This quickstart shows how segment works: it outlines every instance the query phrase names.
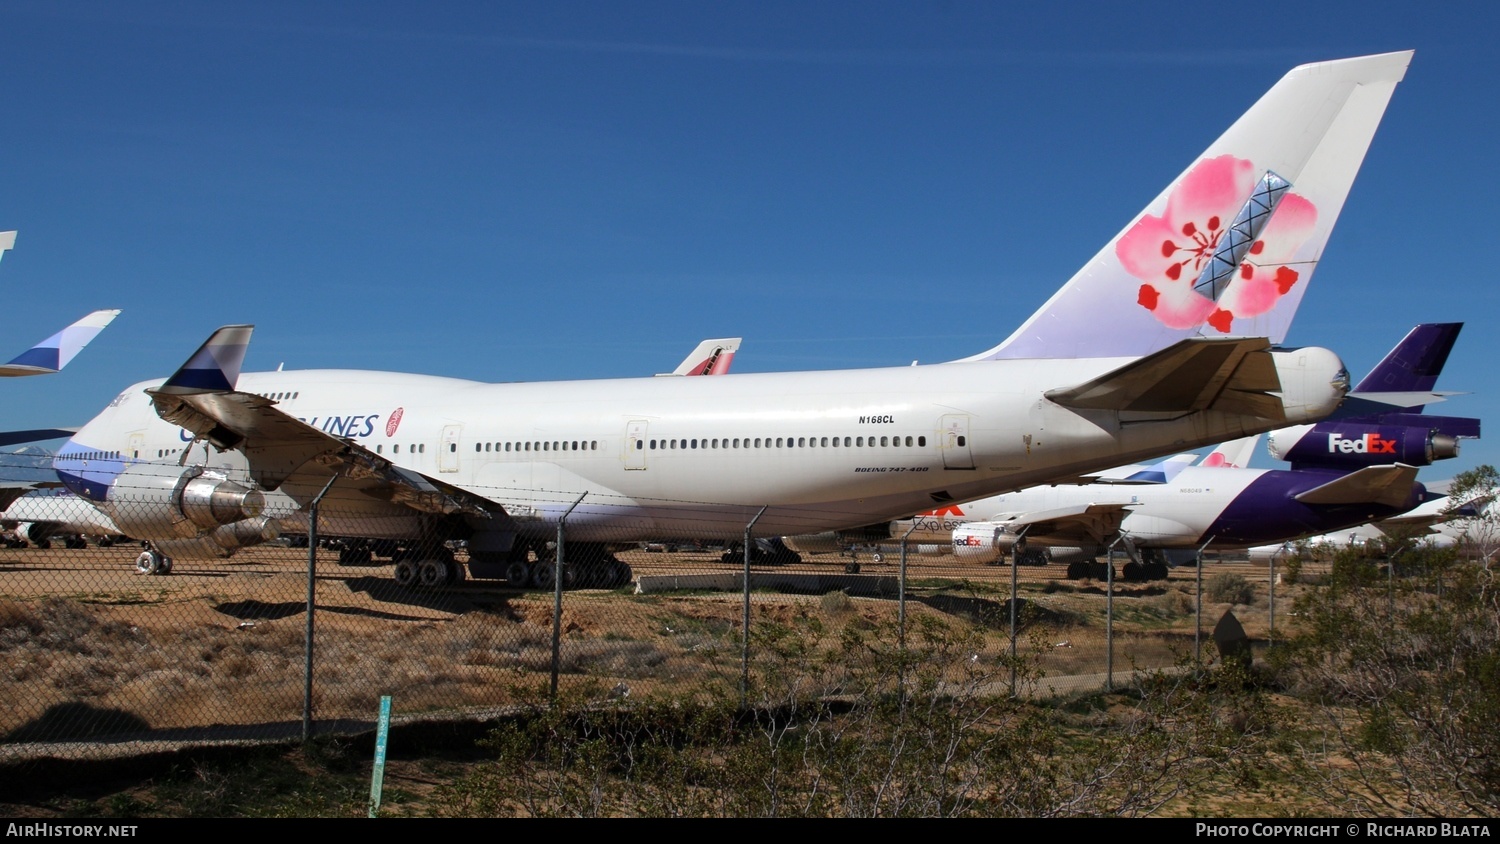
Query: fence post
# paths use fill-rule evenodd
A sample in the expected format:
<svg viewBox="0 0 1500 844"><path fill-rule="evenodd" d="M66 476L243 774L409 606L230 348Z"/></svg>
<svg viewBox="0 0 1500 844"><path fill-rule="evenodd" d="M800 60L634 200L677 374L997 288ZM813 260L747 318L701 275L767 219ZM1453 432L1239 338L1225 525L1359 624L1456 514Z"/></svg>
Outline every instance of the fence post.
<svg viewBox="0 0 1500 844"><path fill-rule="evenodd" d="M898 586L898 650L901 658L898 667L898 686L901 691L903 707L905 703L906 628L906 609L905 592L907 576L907 564L910 533L914 531L919 523L914 519L912 526L901 536L900 545Z"/></svg>
<svg viewBox="0 0 1500 844"><path fill-rule="evenodd" d="M754 525L767 509L767 505L762 507L756 515L745 527L743 541L743 576L742 589L743 597L742 644L741 708L748 706L749 665L749 647L751 618L750 607L750 584L751 574L750 570L753 549L752 530Z"/></svg>
<svg viewBox="0 0 1500 844"><path fill-rule="evenodd" d="M1201 671L1202 665L1201 649L1203 582L1203 554L1209 544L1213 541L1214 537L1210 538L1196 550L1196 561L1195 630L1195 667Z"/></svg>
<svg viewBox="0 0 1500 844"><path fill-rule="evenodd" d="M1018 621L1017 616L1019 551L1014 549L1011 558L1010 635L1009 649L1011 661L1009 683L1009 692L1012 697L1016 696L1017 674L1017 655ZM1016 543L1012 548L1017 548L1022 545L1025 534L1031 525L1027 524L1017 535ZM1003 529L996 527L992 542L994 546L999 546L999 536Z"/></svg>
<svg viewBox="0 0 1500 844"><path fill-rule="evenodd" d="M304 743L311 739L312 697L314 662L314 622L316 583L316 558L319 540L317 533L318 511L320 502L340 476L335 474L309 504L308 559L306 594L304 693L302 728L302 739Z"/></svg>
<svg viewBox="0 0 1500 844"><path fill-rule="evenodd" d="M588 493L584 491L559 518L553 567L554 583L554 607L550 693L552 701L555 705L559 689L561 620L563 572L565 564L565 521Z"/></svg>

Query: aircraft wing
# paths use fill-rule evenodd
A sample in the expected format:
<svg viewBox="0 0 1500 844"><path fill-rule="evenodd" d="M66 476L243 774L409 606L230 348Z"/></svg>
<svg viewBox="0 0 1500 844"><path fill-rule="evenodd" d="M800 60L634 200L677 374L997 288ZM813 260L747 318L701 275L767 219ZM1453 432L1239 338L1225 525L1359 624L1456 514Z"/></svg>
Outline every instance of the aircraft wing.
<svg viewBox="0 0 1500 844"><path fill-rule="evenodd" d="M499 509L485 498L398 466L351 440L334 436L278 410L274 400L233 389L253 326L226 326L215 332L193 357L159 388L147 391L159 416L223 450L237 449L247 457L252 478L269 491L301 476L305 486L320 490L334 474L344 477L340 489L351 489L379 499L394 501L425 512L442 513L466 512L486 516Z"/></svg>
<svg viewBox="0 0 1500 844"><path fill-rule="evenodd" d="M1418 468L1403 464L1394 464L1385 466L1370 466L1296 495L1295 499L1306 504L1344 504L1379 503L1394 507L1402 505L1411 493L1411 485L1415 481Z"/></svg>
<svg viewBox="0 0 1500 844"><path fill-rule="evenodd" d="M0 447L57 439L69 438L77 432L79 428L56 428L52 429L35 429L0 432Z"/></svg>
<svg viewBox="0 0 1500 844"><path fill-rule="evenodd" d="M21 354L0 368L0 376L15 377L54 373L59 371L91 341L121 312L117 309L94 311Z"/></svg>
<svg viewBox="0 0 1500 844"><path fill-rule="evenodd" d="M1072 408L1147 412L1184 413L1208 410L1251 415L1269 419L1284 419L1284 407L1276 394L1281 388L1266 338L1217 338L1193 337L1139 359L1081 385L1047 391L1046 398Z"/></svg>
<svg viewBox="0 0 1500 844"><path fill-rule="evenodd" d="M1076 545L1093 545L1105 543L1113 539L1130 509L1127 504L1086 504L1041 511L1002 514L987 521L1004 528L1007 533L1020 534L1024 527L1026 539L1041 541L1047 544Z"/></svg>

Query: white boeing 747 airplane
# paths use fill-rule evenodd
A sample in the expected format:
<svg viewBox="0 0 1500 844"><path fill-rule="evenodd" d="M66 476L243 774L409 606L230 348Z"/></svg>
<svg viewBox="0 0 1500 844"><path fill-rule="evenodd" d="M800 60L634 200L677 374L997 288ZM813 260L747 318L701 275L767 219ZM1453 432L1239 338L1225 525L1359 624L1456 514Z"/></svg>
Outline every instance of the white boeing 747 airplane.
<svg viewBox="0 0 1500 844"><path fill-rule="evenodd" d="M317 530L322 534L402 541L396 580L432 586L465 576L443 543L466 539L470 575L534 584L576 576L580 584L622 585L630 570L601 552L580 566L581 551L637 540L798 534L876 523L941 506L1327 417L1343 399L1349 380L1338 355L1323 348L1279 348L1388 102L1412 56L1403 52L1306 65L1289 72L1008 338L985 352L948 363L873 369L533 383L483 383L425 375L341 370L240 373L252 329L247 324L221 327L174 375L129 386L60 450L53 464L65 485L103 510L123 532L170 556L225 556L283 530L306 531L308 510L321 493ZM559 573L543 549L565 519L568 568Z"/></svg>

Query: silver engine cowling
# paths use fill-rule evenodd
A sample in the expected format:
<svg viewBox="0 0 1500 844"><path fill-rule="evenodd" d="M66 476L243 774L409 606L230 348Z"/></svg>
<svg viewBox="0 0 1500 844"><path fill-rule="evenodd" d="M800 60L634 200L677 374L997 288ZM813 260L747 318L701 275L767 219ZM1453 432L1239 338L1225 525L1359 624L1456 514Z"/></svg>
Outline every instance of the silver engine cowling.
<svg viewBox="0 0 1500 844"><path fill-rule="evenodd" d="M183 467L143 463L126 467L110 487L105 509L121 531L132 537L157 541L195 538L207 532L217 532L221 527L261 517L265 506L265 496L259 489L232 480L223 472L203 467ZM263 525L251 533L255 536L262 532Z"/></svg>

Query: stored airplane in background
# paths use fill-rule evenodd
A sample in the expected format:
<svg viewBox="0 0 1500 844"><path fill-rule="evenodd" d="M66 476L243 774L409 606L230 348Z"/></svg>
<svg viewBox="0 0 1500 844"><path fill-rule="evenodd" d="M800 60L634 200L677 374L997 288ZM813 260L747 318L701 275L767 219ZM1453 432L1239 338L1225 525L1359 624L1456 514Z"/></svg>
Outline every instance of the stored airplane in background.
<svg viewBox="0 0 1500 844"><path fill-rule="evenodd" d="M662 375L691 376L728 374L734 355L740 347L741 337L703 340L674 371Z"/></svg>
<svg viewBox="0 0 1500 844"><path fill-rule="evenodd" d="M1418 402L1392 414L1339 419L1301 427L1287 436L1300 459L1289 471L1234 468L1233 457L1207 465L1183 467L1161 483L1131 483L1142 475L1110 473L1085 484L1037 487L968 503L963 508L974 517L950 529L953 554L968 561L993 564L1010 553L1014 562L1068 562L1070 577L1096 577L1104 569L1094 560L1113 544L1132 561L1125 568L1126 579L1160 578L1169 563L1188 562L1202 549L1239 549L1280 542L1396 516L1422 504L1429 496L1415 480L1418 467L1458 455L1458 437L1479 436L1479 419L1421 416L1422 406L1445 395L1431 391L1461 329L1461 323L1418 325L1396 345L1354 391L1372 402ZM819 550L829 537L788 537L787 546L800 550ZM902 522L891 524L888 536L901 536Z"/></svg>
<svg viewBox="0 0 1500 844"><path fill-rule="evenodd" d="M17 377L56 373L62 369L120 313L120 309L105 309L92 312L24 352L0 367L0 377Z"/></svg>
<svg viewBox="0 0 1500 844"><path fill-rule="evenodd" d="M0 377L16 377L55 373L59 371L120 313L119 309L94 311L16 357L0 367ZM11 434L53 434L49 437L33 437L29 439L5 439L0 434L0 446L66 435L64 431L34 431L30 432L11 432ZM14 247L17 231L0 232L0 257Z"/></svg>
<svg viewBox="0 0 1500 844"><path fill-rule="evenodd" d="M54 540L62 541L67 548L85 548L89 537L106 547L124 538L112 521L100 511L68 490L59 488L42 488L29 491L6 506L0 513L0 528L11 533L5 542L13 547L22 547L29 542L40 548L49 548Z"/></svg>
<svg viewBox="0 0 1500 844"><path fill-rule="evenodd" d="M1493 501L1456 502L1440 495L1409 511L1393 517L1343 530L1330 532L1296 540L1247 548L1249 561L1259 563L1283 560L1297 552L1299 544L1312 550L1319 550L1379 546L1394 540L1418 542L1434 547L1445 548L1454 546L1468 534L1476 518L1483 516L1494 506Z"/></svg>
<svg viewBox="0 0 1500 844"><path fill-rule="evenodd" d="M444 541L466 539L470 574L538 585L576 578L583 585L621 585L630 570L607 554L610 543L712 536L775 536L850 527L1327 417L1345 396L1348 376L1335 353L1319 348L1279 349L1410 51L1301 66L1277 83L1011 336L986 352L950 363L858 370L532 383L482 383L414 374L328 370L240 373L252 327L221 327L171 378L131 385L62 449L53 462L61 480L132 536L150 540L162 555L220 556L286 529L305 530L309 506L319 499L319 531L333 535L396 539L409 544L394 568L398 582L435 585L465 576ZM565 521L567 558L595 561L560 572L542 549Z"/></svg>

